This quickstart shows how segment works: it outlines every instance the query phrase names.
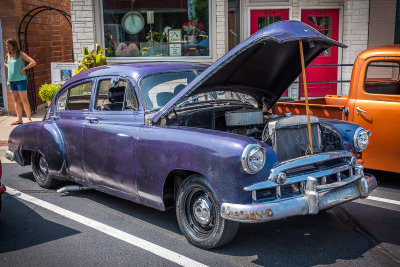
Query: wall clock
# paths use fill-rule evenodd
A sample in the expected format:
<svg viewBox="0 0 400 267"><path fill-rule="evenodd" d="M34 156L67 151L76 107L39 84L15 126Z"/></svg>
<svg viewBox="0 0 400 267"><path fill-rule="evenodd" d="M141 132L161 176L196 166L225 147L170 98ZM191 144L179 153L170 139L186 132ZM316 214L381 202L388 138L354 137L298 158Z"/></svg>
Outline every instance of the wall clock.
<svg viewBox="0 0 400 267"><path fill-rule="evenodd" d="M138 12L132 11L133 12L129 12L124 15L121 21L121 25L122 27L127 33L132 34L136 34L140 32L144 27L145 23L144 17Z"/></svg>

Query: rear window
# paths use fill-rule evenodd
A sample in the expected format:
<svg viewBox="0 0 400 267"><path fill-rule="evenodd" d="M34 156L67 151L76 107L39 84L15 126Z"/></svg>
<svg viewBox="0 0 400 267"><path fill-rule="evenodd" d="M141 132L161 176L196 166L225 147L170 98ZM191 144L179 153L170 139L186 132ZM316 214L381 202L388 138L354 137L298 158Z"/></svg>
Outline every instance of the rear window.
<svg viewBox="0 0 400 267"><path fill-rule="evenodd" d="M385 94L400 95L399 69L399 62L376 61L372 62L368 65L364 88L365 92L373 94Z"/></svg>

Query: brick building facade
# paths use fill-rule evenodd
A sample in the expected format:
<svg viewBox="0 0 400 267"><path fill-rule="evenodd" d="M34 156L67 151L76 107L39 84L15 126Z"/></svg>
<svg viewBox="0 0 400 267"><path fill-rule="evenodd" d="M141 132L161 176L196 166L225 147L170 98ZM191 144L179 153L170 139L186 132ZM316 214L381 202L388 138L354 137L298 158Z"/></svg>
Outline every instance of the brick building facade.
<svg viewBox="0 0 400 267"><path fill-rule="evenodd" d="M338 33L337 40L348 45L348 49L338 49L337 58L329 64L352 64L358 54L367 48L380 45L393 44L394 38L394 20L396 12L396 0L279 0L275 1L267 0L208 0L209 8L210 26L208 34L210 38L210 53L205 57L199 57L163 58L162 60L186 60L202 62L213 62L227 52L232 45L228 43L236 38L231 37L231 33L238 37L236 43L245 39L252 33L251 18L253 10L278 11L286 10L288 14L288 19L304 21L304 13L313 11L317 20L324 11L336 11L338 15L338 22L336 26ZM82 58L82 46L94 47L96 42L106 47L105 32L104 28L108 25L105 18L110 12L114 12L118 15L135 10L142 13L145 19L147 7L140 5L140 0L136 1L136 5L131 5L131 9L118 9L111 11L104 6L108 0L72 0L71 4L73 28L74 52L76 58ZM334 80L350 80L353 67L337 67ZM121 62L131 62L144 60L142 57L121 58L111 57L108 63ZM348 94L349 83L335 85L334 94ZM300 98L298 86L292 86L288 96L294 98ZM238 13L236 22L232 24L229 20L235 16L232 12ZM237 28L233 34L230 27L236 23ZM161 6L153 12L163 12L163 6ZM159 58L146 58L145 60L160 60ZM121 23L121 20L116 20L112 23ZM197 0L184 2L196 2ZM121 28L120 33L124 32Z"/></svg>
<svg viewBox="0 0 400 267"><path fill-rule="evenodd" d="M29 25L27 33L28 46L28 50L24 51L35 60L37 64L34 68L34 83L36 90L36 99L38 104L42 103L37 93L38 88L44 83L50 83L51 79L50 62L73 62L72 39L72 29L68 22L59 12L55 11L46 10L33 17ZM3 59L7 52L4 41L10 38L14 38L18 40L18 32L19 26L24 16L31 10L40 6L50 6L64 11L70 14L70 9L71 5L69 0L2 0L0 3L0 18L3 43ZM7 96L3 96L7 104L6 109L11 114L15 114L15 111L13 98L8 87L6 88ZM2 78L2 84L4 84L7 76L7 71L1 65Z"/></svg>
<svg viewBox="0 0 400 267"><path fill-rule="evenodd" d="M299 20L309 24L312 19L320 31L347 45L346 49L339 48L334 54L326 54L333 59L323 64L352 64L359 53L367 48L394 43L394 37L397 0L225 0L172 0L168 1L126 0L72 0L68 1L56 0L3 0L0 5L0 16L3 32L3 40L17 35L18 25L23 15L31 9L40 5L47 5L57 7L71 14L72 32L64 18L54 12L46 11L34 18L28 31L30 43L29 54L37 60L38 65L35 69L35 84L37 89L44 81L50 82L50 62L63 61L72 61L72 53L75 61L82 60L82 46L88 46L90 51L97 43L104 47L108 47L108 63L131 62L147 60L192 61L210 63L214 62L240 41L244 40L254 32L253 27L262 27L275 20L286 19ZM165 40L158 43L158 50L149 54L153 47L148 39L151 32L161 32L168 27L180 31L185 36L184 24L192 21L200 22L206 28L200 33L205 37L197 39L197 44L189 45L187 49L182 48L179 54L171 56L168 51L159 51L164 45ZM320 78L324 80L350 80L352 67L328 67L322 72L332 72L333 76ZM128 15L135 17L142 23L137 32L130 33L123 24ZM348 94L349 82L332 86L331 91L323 89L313 96L327 92L337 94ZM296 99L303 96L297 85L293 85L288 92L288 96ZM264 13L265 20L262 25L252 25L253 16ZM133 49L129 55L117 50L121 47ZM13 113L12 97L8 96L10 113ZM337 20L325 20L330 16L337 16ZM324 25L318 25L321 18ZM282 17L275 14L287 14ZM182 43L186 42L182 35Z"/></svg>

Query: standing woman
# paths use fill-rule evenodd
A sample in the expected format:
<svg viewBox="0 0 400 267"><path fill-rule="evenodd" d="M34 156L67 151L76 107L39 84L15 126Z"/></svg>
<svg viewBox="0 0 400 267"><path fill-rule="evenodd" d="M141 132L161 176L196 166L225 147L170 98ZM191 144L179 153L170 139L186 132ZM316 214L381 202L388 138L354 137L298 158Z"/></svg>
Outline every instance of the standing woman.
<svg viewBox="0 0 400 267"><path fill-rule="evenodd" d="M28 121L31 122L31 112L30 107L27 96L27 87L26 70L35 66L36 62L24 52L20 51L16 39L9 39L6 41L6 45L8 52L4 64L7 69L8 67L8 79L7 83L10 87L11 92L13 96L15 104L15 108L17 113L18 119L10 124L13 125L22 124L22 105L24 109L27 116ZM25 67L25 61L29 63Z"/></svg>

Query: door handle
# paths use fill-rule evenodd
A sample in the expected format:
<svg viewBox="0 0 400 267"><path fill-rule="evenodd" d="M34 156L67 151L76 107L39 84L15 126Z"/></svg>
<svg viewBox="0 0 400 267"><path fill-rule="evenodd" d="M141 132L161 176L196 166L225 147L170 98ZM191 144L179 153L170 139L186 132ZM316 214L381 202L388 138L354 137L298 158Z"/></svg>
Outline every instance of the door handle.
<svg viewBox="0 0 400 267"><path fill-rule="evenodd" d="M357 111L363 113L368 114L370 113L358 107L356 107L356 109Z"/></svg>
<svg viewBox="0 0 400 267"><path fill-rule="evenodd" d="M85 121L86 120L90 123L98 123L98 118L92 117L85 117Z"/></svg>
<svg viewBox="0 0 400 267"><path fill-rule="evenodd" d="M54 120L52 121L60 120L60 117L56 115L52 115L51 117L50 115L50 119Z"/></svg>

